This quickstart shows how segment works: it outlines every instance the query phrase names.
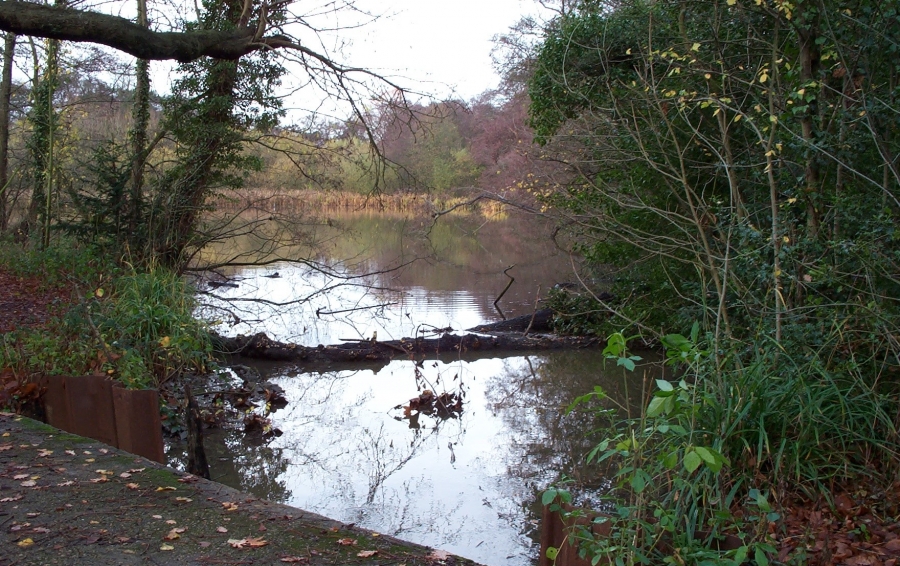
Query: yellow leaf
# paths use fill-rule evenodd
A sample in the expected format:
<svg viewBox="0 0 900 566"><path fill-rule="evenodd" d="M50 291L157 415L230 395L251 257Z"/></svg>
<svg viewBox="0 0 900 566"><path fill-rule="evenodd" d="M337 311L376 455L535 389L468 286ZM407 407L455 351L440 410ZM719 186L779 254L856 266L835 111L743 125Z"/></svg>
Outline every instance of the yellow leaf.
<svg viewBox="0 0 900 566"><path fill-rule="evenodd" d="M734 118L734 122L738 122L742 119L742 115L741 114L737 114Z"/></svg>
<svg viewBox="0 0 900 566"><path fill-rule="evenodd" d="M155 490L158 492L165 491L175 491L176 489L175 487L167 486L161 486L163 487L159 487Z"/></svg>
<svg viewBox="0 0 900 566"><path fill-rule="evenodd" d="M694 43L692 46L692 51L699 51L701 44L699 43Z"/></svg>
<svg viewBox="0 0 900 566"><path fill-rule="evenodd" d="M159 344L162 348L166 348L170 345L171 341L171 339L169 336L165 336L159 340Z"/></svg>
<svg viewBox="0 0 900 566"><path fill-rule="evenodd" d="M170 551L174 550L174 547L170 545L166 544L164 544L160 546L160 550L163 551Z"/></svg>
<svg viewBox="0 0 900 566"><path fill-rule="evenodd" d="M760 75L759 79L760 83L763 83L767 82L768 78L768 76L766 72L764 72Z"/></svg>
<svg viewBox="0 0 900 566"><path fill-rule="evenodd" d="M103 288L97 288L95 291L95 295L97 298L101 298L104 296L105 292Z"/></svg>
<svg viewBox="0 0 900 566"><path fill-rule="evenodd" d="M710 73L706 73L704 76L705 79L709 80L711 79L711 75Z"/></svg>
<svg viewBox="0 0 900 566"><path fill-rule="evenodd" d="M626 55L630 55L631 53L631 48L630 48L626 50Z"/></svg>
<svg viewBox="0 0 900 566"><path fill-rule="evenodd" d="M29 547L34 544L34 541L30 538L25 538L16 544L20 547L25 548Z"/></svg>
<svg viewBox="0 0 900 566"><path fill-rule="evenodd" d="M727 5L732 6L734 6L736 4L736 0L727 0Z"/></svg>

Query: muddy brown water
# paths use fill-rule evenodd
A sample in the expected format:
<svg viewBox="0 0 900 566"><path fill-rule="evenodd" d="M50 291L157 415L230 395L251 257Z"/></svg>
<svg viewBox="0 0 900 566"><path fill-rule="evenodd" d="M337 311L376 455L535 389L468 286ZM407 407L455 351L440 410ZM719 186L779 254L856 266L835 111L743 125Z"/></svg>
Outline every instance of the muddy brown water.
<svg viewBox="0 0 900 566"><path fill-rule="evenodd" d="M242 434L212 430L206 442L215 481L342 521L448 551L491 566L527 565L536 562L540 491L566 476L577 480L582 498L596 497L607 485L599 471L583 463L584 456L597 440L595 417L590 412L565 413L567 404L600 384L612 400L606 405L633 408L641 402L642 384L658 370L651 366L627 375L593 350L471 360L436 355L419 364L402 359L380 367L309 372L290 365L256 364L263 376L285 389L289 405L270 416L283 435L265 443L248 442ZM549 228L522 217L490 222L478 217L452 217L427 231L429 219L344 215L331 222L350 230L319 236L332 243L314 256L315 266L284 263L228 272L236 287L218 287L204 314L229 321L218 329L231 334L264 331L274 338L309 345L335 343L342 339L399 338L451 327L454 331L531 312L539 289L544 293L555 284L574 280L571 260L548 240ZM463 413L456 415L406 415L403 406L426 390L463 395ZM493 303L508 282L504 269L516 279L495 310ZM169 456L176 466L183 463L177 446ZM232 247L253 247L253 241L235 241ZM342 276L382 272L349 281ZM413 261L401 270L385 272L388 268ZM323 274L322 265L340 276Z"/></svg>

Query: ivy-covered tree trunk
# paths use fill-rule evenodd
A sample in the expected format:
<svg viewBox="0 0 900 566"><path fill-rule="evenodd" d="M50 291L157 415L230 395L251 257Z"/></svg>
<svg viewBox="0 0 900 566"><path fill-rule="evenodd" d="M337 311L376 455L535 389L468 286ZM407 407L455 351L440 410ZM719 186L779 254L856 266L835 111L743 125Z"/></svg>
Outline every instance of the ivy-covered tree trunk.
<svg viewBox="0 0 900 566"><path fill-rule="evenodd" d="M17 39L16 34L7 33L5 39L2 68L0 80L0 233L5 233L8 227L9 214L8 209L9 182L8 167L8 152L10 117L10 104L12 69L15 47Z"/></svg>
<svg viewBox="0 0 900 566"><path fill-rule="evenodd" d="M164 207L157 207L157 213L166 213L168 229L158 235L165 238L157 247L157 256L164 264L174 267L181 267L187 259L184 254L192 241L196 225L205 207L206 200L217 175L216 169L223 154L233 150L238 138L232 128L232 111L234 104L234 89L237 72L237 61L214 61L210 67L205 81L208 86L208 98L202 103L195 119L190 121L190 126L194 126L191 145L182 161L176 169L177 178L168 177L173 181L168 191L163 193L165 200Z"/></svg>
<svg viewBox="0 0 900 566"><path fill-rule="evenodd" d="M28 144L32 170L32 195L27 214L26 231L30 231L39 219L45 226L49 221L47 215L49 211L48 200L51 196L53 139L57 124L57 114L53 103L59 80L59 52L60 42L56 40L48 40L45 68L41 77L33 87L33 104L28 116L32 131Z"/></svg>
<svg viewBox="0 0 900 566"><path fill-rule="evenodd" d="M149 61L145 59L139 59L136 63L136 74L135 97L132 111L133 123L130 135L131 153L132 157L129 200L127 207L127 223L129 230L129 238L132 248L140 244L142 229L143 176L146 159L148 130L150 113L149 104L150 83L149 70ZM138 23L144 27L148 25L146 0L138 0Z"/></svg>

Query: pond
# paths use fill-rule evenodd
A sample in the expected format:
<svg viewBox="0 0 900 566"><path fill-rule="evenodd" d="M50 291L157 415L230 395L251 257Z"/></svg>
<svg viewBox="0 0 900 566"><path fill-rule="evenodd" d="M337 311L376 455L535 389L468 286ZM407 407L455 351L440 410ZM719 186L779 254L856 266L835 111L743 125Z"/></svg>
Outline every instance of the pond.
<svg viewBox="0 0 900 566"><path fill-rule="evenodd" d="M477 359L435 355L418 364L408 359L364 367L318 368L314 373L285 364L255 364L262 376L284 388L289 405L270 416L283 435L263 444L250 443L237 432L211 431L206 441L213 479L243 490L365 528L455 553L492 566L533 564L538 555L539 492L566 474L580 482L584 498L605 488L604 479L583 464L595 423L589 412L564 413L571 400L600 384L623 409L640 402L646 372L627 374L605 363L596 350ZM210 312L227 321L219 330L230 333L264 331L275 338L309 345L334 343L342 339L397 338L450 328L454 331L533 311L538 291L572 279L571 260L548 241L546 229L525 218L490 222L470 217L444 218L427 242L403 232L417 223L400 217L345 216L339 219L345 230L332 238L331 255L320 253L310 263L282 263L228 272L236 287L220 287L205 299ZM446 414L420 414L403 409L426 390L460 396L463 410ZM499 303L502 315L492 305L510 279L502 272L510 266L515 281ZM365 275L360 279L344 280L348 275ZM386 270L413 261L398 271Z"/></svg>

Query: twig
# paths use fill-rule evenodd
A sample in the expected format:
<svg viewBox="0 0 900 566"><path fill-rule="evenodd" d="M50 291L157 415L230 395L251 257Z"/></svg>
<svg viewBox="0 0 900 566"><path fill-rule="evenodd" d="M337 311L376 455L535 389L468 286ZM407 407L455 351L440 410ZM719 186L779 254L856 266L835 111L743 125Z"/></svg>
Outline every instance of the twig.
<svg viewBox="0 0 900 566"><path fill-rule="evenodd" d="M540 299L541 286L539 283L538 288L536 295L535 304L534 303L533 313L528 325L525 330L523 336L527 336L531 329L536 316L538 304Z"/></svg>
<svg viewBox="0 0 900 566"><path fill-rule="evenodd" d="M356 311L361 310L391 306L399 304L398 302L389 302L391 303L386 303L369 306L365 306L346 309L334 311L324 311L320 308L316 310L316 314L317 318L321 315L330 315L343 313Z"/></svg>
<svg viewBox="0 0 900 566"><path fill-rule="evenodd" d="M512 276L508 274L508 271L515 267L515 263L505 269L503 272L510 280L504 289L496 299L493 303L494 307L499 311L498 303L508 290L511 286L515 280ZM506 320L505 316L502 317Z"/></svg>

